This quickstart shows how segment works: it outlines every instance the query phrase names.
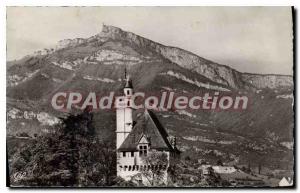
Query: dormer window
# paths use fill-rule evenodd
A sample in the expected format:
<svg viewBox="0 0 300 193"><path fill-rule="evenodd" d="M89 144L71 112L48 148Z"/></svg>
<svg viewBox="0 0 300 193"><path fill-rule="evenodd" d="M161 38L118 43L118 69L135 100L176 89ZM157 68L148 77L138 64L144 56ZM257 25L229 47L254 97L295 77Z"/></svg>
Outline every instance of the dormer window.
<svg viewBox="0 0 300 193"><path fill-rule="evenodd" d="M139 156L147 156L148 146L146 145L140 145L139 148Z"/></svg>

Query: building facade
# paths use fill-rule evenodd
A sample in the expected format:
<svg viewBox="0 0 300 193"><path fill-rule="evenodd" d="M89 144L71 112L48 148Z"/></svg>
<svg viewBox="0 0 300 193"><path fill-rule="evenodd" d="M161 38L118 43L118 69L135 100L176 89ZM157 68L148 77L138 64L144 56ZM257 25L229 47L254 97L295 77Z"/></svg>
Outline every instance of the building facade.
<svg viewBox="0 0 300 193"><path fill-rule="evenodd" d="M165 129L152 111L145 109L143 113L134 121L133 118L133 114L135 110L133 107L133 88L131 79L127 77L125 86L123 89L124 95L116 99L116 138L117 160L117 176L118 176L126 180L131 180L136 177L144 183L145 181L143 176L147 175L147 172L164 173L162 181L166 182L168 169L173 160L179 156L179 152L176 146L176 138L172 137L169 137ZM159 156L164 156L164 159L159 158Z"/></svg>
<svg viewBox="0 0 300 193"><path fill-rule="evenodd" d="M293 186L293 179L290 177L284 177L279 181L278 186L283 187L289 186Z"/></svg>

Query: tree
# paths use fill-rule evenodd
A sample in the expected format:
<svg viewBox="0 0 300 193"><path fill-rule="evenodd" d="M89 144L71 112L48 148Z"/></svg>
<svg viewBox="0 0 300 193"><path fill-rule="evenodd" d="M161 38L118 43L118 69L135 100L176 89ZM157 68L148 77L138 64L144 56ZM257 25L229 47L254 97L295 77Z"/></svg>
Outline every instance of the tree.
<svg viewBox="0 0 300 193"><path fill-rule="evenodd" d="M188 156L186 156L185 159L185 161L191 161L191 158Z"/></svg>
<svg viewBox="0 0 300 193"><path fill-rule="evenodd" d="M166 153L153 150L149 152L148 152L147 156L142 157L142 161L143 163L142 168L140 173L133 177L133 180L141 180L145 181L143 185L152 186L161 186L166 185L167 182L168 156Z"/></svg>
<svg viewBox="0 0 300 193"><path fill-rule="evenodd" d="M217 162L218 167L219 166L223 166L223 164L222 160L219 159Z"/></svg>
<svg viewBox="0 0 300 193"><path fill-rule="evenodd" d="M261 163L259 163L258 168L258 174L262 174L261 173L262 166Z"/></svg>
<svg viewBox="0 0 300 193"><path fill-rule="evenodd" d="M62 123L53 128L54 132L41 136L37 136L32 144L26 146L17 153L14 157L10 168L12 184L18 185L37 186L108 186L113 185L116 172L116 155L114 145L108 141L102 141L97 137L93 123L93 114L86 110L84 113L77 115L69 115L65 118L62 118Z"/></svg>
<svg viewBox="0 0 300 193"><path fill-rule="evenodd" d="M206 180L209 186L216 186L221 185L222 181L222 180L219 174L215 173L214 169L211 167L209 167L208 170L208 177L207 175Z"/></svg>
<svg viewBox="0 0 300 193"><path fill-rule="evenodd" d="M132 181L127 181L120 177L117 177L114 179L115 183L114 181L115 186L120 187L136 187L136 183L135 183Z"/></svg>
<svg viewBox="0 0 300 193"><path fill-rule="evenodd" d="M249 160L248 165L247 172L250 173L251 171L251 165Z"/></svg>

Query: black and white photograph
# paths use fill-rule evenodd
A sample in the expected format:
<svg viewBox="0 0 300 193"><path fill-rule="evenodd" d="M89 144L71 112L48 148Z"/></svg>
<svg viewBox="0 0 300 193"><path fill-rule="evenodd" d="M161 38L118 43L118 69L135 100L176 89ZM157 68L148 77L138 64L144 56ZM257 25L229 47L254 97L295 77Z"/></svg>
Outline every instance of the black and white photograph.
<svg viewBox="0 0 300 193"><path fill-rule="evenodd" d="M107 6L53 6L7 6L6 12L6 150L7 186L13 188L40 187L71 188L190 188L295 188L295 115L294 16L295 11L292 6L214 7L205 6L185 7L167 6L163 7Z"/></svg>

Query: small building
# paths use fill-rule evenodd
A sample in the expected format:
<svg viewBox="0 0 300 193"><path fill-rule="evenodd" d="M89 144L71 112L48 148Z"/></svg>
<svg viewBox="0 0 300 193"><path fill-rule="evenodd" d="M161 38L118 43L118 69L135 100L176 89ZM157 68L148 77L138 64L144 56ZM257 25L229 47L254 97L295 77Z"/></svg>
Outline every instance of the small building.
<svg viewBox="0 0 300 193"><path fill-rule="evenodd" d="M201 170L203 175L209 175L212 170L212 166L210 165L202 165L197 169Z"/></svg>
<svg viewBox="0 0 300 193"><path fill-rule="evenodd" d="M212 170L214 173L223 174L228 174L233 173L237 171L233 166L218 166L206 165L202 165L198 168L202 170L202 174L205 175L209 175Z"/></svg>
<svg viewBox="0 0 300 193"><path fill-rule="evenodd" d="M215 173L222 174L228 174L233 173L237 171L236 168L235 168L232 166L214 166L212 167Z"/></svg>
<svg viewBox="0 0 300 193"><path fill-rule="evenodd" d="M278 185L282 187L291 186L293 186L293 179L290 177L284 177L279 181Z"/></svg>

